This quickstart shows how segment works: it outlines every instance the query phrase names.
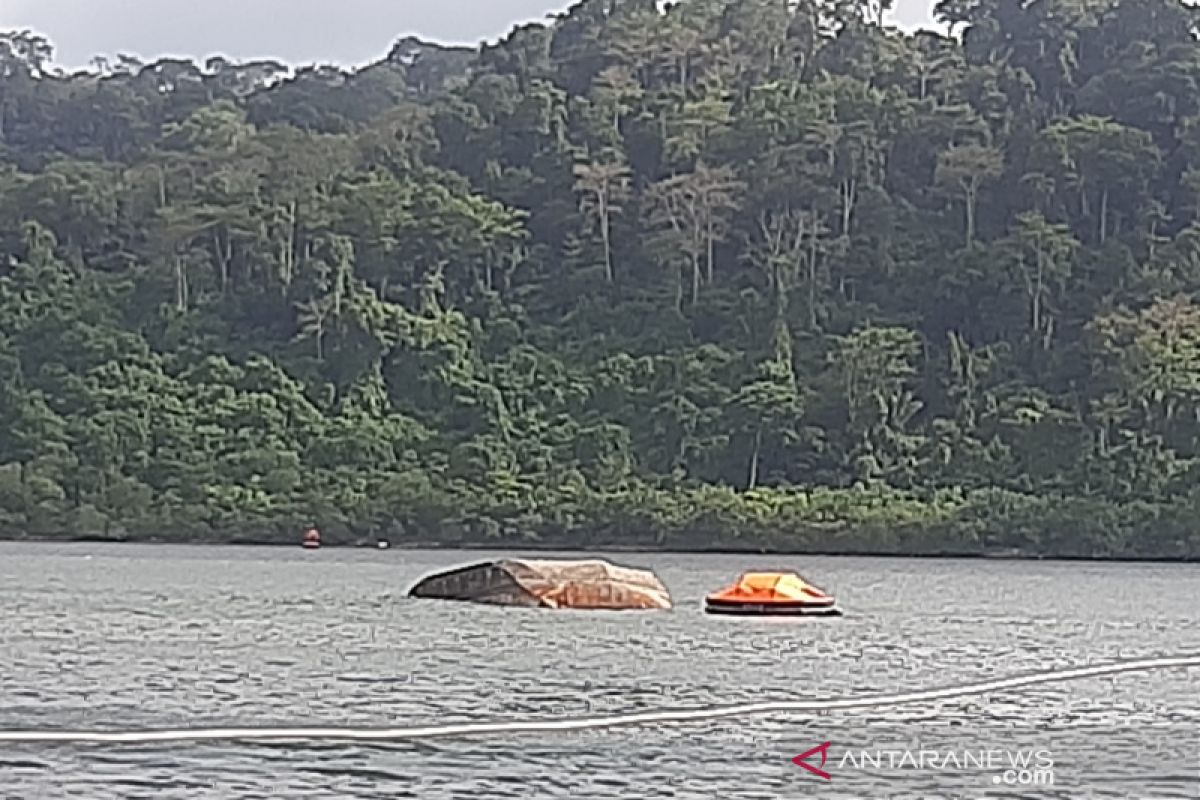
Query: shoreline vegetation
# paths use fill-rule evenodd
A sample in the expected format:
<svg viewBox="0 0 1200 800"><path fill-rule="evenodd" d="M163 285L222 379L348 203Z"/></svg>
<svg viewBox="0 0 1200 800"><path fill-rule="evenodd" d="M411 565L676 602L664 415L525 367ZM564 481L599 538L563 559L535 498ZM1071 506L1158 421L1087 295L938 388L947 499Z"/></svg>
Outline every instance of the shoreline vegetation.
<svg viewBox="0 0 1200 800"><path fill-rule="evenodd" d="M710 487L687 493L643 489L604 496L575 495L539 511L473 505L467 497L424 508L408 503L404 518L393 516L391 503L381 503L376 516L345 517L328 508L318 519L324 547L370 547L382 539L394 548L663 552L721 552L772 555L834 555L1193 562L1200 560L1200 542L1193 532L1200 504L1115 504L1077 498L1038 497L993 490L972 493L946 492L924 497L888 489L740 492ZM0 528L0 539L17 540L271 545L296 546L310 516L250 521L234 516L185 521L151 513L132 524L92 519L93 528L57 526L47 518L42 528ZM1156 536L1141 535L1151 525Z"/></svg>
<svg viewBox="0 0 1200 800"><path fill-rule="evenodd" d="M1200 562L1197 556L1177 557L1143 556L1049 555L1036 551L1007 550L987 551L919 551L887 552L813 549L801 550L755 548L749 545L675 546L633 545L621 543L602 546L574 546L569 543L531 543L467 541L459 542L413 540L397 544L389 542L386 551L409 552L451 551L466 553L500 553L530 557L555 554L640 555L713 555L737 557L782 558L876 558L910 560L944 560L1118 564L1192 565ZM278 537L248 535L207 539L192 537L182 540L161 535L133 538L116 538L99 534L65 534L36 537L0 538L0 543L143 545L181 545L191 547L268 547L272 548L297 547L295 542L284 542ZM320 550L377 550L378 539L359 539L322 545Z"/></svg>
<svg viewBox="0 0 1200 800"><path fill-rule="evenodd" d="M317 525L325 543L507 547L1181 560L1200 559L1200 42L1200 7L1177 0L1042 0L1030 3L940 0L934 12L951 33L898 31L869 0L582 0L551 23L519 26L500 42L471 49L403 39L381 60L355 69L264 61L104 58L74 73L56 67L52 43L34 32L0 31L0 538L295 544L305 525Z"/></svg>

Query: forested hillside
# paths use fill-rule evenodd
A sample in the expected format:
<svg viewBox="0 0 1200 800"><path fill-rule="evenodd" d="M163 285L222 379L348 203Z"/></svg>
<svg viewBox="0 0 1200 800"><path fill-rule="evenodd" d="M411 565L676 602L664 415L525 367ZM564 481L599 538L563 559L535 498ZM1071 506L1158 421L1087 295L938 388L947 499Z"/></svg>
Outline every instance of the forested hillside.
<svg viewBox="0 0 1200 800"><path fill-rule="evenodd" d="M529 25L476 52L401 40L386 59L357 71L258 62L103 59L76 75L54 68L51 43L29 33L0 36L0 524L4 535L285 540L311 520L335 540L454 541L963 553L1015 548L1048 555L1195 557L1200 553L1200 63L1196 11L1178 0L941 0L935 11L952 35L903 33L880 24L889 0L685 0L664 10L653 0L584 0L551 26Z"/></svg>

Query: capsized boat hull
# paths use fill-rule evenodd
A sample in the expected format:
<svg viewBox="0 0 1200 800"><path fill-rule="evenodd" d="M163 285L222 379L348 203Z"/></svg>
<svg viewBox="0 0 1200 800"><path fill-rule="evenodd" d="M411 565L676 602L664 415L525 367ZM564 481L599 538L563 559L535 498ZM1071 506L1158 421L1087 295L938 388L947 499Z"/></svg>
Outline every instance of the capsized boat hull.
<svg viewBox="0 0 1200 800"><path fill-rule="evenodd" d="M409 596L414 598L465 601L493 605L588 610L669 609L673 606L668 590L658 577L649 571L622 567L602 560L542 560L504 559L497 561L469 565L425 577L409 591Z"/></svg>

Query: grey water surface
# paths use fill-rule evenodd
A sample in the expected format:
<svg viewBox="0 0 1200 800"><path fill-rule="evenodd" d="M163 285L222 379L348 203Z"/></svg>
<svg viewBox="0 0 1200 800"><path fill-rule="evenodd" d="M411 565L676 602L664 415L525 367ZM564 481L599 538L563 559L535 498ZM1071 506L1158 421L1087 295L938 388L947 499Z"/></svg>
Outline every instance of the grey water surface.
<svg viewBox="0 0 1200 800"><path fill-rule="evenodd" d="M673 612L555 612L409 600L405 590L428 571L493 556L477 552L2 543L0 547L0 730L309 726L397 727L512 718L536 719L903 692L1116 660L1200 653L1200 567L1187 565L620 554L613 561L657 570L678 603ZM163 798L775 798L1200 797L1200 669L1176 669L1047 685L977 697L823 715L775 714L698 723L564 733L390 743L188 743L143 745L0 745L0 800ZM835 619L741 619L704 616L700 600L747 568L792 568L838 596L848 615ZM851 754L880 750L991 751L1000 761L1052 754L1054 769L1002 775L1001 765L868 765ZM792 764L792 757L828 741L827 779Z"/></svg>

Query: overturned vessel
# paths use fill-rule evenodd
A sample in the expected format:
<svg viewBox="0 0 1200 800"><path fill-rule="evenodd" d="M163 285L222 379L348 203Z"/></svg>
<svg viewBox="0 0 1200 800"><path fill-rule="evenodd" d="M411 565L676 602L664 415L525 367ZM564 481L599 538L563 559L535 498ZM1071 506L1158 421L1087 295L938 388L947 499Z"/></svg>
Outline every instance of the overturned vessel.
<svg viewBox="0 0 1200 800"><path fill-rule="evenodd" d="M741 615L822 616L842 616L834 597L807 582L794 572L749 572L743 574L733 585L707 596L704 611L713 614Z"/></svg>
<svg viewBox="0 0 1200 800"><path fill-rule="evenodd" d="M409 597L466 601L489 604L531 607L616 610L625 609L671 609L672 603L668 590L653 572L618 566L603 560L530 560L504 559L471 565L429 576L418 582L409 592Z"/></svg>

